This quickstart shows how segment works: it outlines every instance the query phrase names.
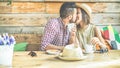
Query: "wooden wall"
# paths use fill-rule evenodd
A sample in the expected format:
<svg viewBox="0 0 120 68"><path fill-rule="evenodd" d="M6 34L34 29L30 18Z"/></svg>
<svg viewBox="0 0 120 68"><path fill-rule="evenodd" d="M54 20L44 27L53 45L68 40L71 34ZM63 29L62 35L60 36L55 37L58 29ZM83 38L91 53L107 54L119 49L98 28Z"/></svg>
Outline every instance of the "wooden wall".
<svg viewBox="0 0 120 68"><path fill-rule="evenodd" d="M120 33L120 14L120 0L63 0L65 1L59 0L13 0L11 5L7 5L8 2L4 2L0 1L0 33L8 33L14 35L18 44L18 42L23 42L25 41L29 43L28 49L26 50L38 50L38 49L40 45L41 38L43 34L45 24L47 23L47 19L48 20L55 17L59 17L59 9L62 3L65 2L75 2L79 4L84 3L88 4L92 9L92 23L93 23L100 27L100 28L105 26L108 25L113 25L119 32Z"/></svg>

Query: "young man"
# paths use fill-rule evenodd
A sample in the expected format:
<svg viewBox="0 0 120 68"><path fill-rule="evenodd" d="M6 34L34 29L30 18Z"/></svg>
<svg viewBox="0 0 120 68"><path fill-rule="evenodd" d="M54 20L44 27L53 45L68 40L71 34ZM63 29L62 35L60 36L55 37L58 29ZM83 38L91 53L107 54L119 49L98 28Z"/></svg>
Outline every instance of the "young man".
<svg viewBox="0 0 120 68"><path fill-rule="evenodd" d="M68 23L73 22L73 24L76 20L77 13L76 4L73 2L66 2L64 3L63 3L60 9L60 16L59 18L55 18L48 21L47 25L45 27L44 33L41 44L41 50L47 50L52 49L63 50L64 46L68 45L70 40L71 34L73 32L69 32L67 27Z"/></svg>

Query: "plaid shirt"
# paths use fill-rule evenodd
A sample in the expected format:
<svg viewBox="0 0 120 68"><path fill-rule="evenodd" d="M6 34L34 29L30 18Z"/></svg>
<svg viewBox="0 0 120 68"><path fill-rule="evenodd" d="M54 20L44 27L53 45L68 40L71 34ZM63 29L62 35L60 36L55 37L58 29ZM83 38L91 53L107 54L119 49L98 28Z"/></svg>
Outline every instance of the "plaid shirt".
<svg viewBox="0 0 120 68"><path fill-rule="evenodd" d="M42 38L41 46L41 50L45 50L45 47L50 44L57 46L64 46L68 44L69 38L69 34L70 34L67 28L68 27L65 27L61 19L62 18L53 18L55 19L51 19L50 22L49 20L45 27L44 34Z"/></svg>

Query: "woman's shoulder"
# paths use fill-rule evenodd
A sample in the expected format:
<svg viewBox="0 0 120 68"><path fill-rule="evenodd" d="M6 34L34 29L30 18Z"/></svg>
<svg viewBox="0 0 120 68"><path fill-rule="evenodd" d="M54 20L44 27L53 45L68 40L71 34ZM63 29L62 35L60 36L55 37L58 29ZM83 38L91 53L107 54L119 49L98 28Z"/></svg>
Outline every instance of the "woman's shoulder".
<svg viewBox="0 0 120 68"><path fill-rule="evenodd" d="M96 28L96 25L92 23L91 23L88 25L92 28Z"/></svg>
<svg viewBox="0 0 120 68"><path fill-rule="evenodd" d="M100 30L100 28L94 24L92 22L90 25L93 30L98 30L96 31Z"/></svg>
<svg viewBox="0 0 120 68"><path fill-rule="evenodd" d="M95 26L97 26L95 24L91 23L88 25Z"/></svg>

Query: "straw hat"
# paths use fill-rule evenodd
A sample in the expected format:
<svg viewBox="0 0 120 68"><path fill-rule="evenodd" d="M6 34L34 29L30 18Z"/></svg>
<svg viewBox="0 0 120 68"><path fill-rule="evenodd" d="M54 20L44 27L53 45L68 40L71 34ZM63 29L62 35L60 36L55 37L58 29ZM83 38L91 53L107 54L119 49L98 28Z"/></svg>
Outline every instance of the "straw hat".
<svg viewBox="0 0 120 68"><path fill-rule="evenodd" d="M92 9L90 8L91 7L86 4L81 4L76 6L78 6L78 8L83 8L81 9L85 10L85 11L91 18Z"/></svg>

